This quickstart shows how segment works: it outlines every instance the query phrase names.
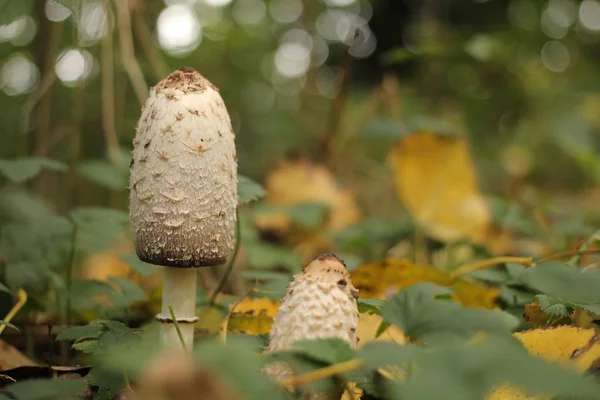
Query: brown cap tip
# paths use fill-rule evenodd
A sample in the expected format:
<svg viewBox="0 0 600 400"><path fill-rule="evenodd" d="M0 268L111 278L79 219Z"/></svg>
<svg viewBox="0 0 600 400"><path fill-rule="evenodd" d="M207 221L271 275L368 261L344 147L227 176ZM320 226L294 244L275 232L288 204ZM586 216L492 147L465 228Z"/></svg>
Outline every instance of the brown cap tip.
<svg viewBox="0 0 600 400"><path fill-rule="evenodd" d="M218 89L209 81L193 68L189 67L182 67L169 75L158 83L154 88L158 92L165 89L176 89L181 90L187 93L192 92L202 92L209 88L218 91Z"/></svg>

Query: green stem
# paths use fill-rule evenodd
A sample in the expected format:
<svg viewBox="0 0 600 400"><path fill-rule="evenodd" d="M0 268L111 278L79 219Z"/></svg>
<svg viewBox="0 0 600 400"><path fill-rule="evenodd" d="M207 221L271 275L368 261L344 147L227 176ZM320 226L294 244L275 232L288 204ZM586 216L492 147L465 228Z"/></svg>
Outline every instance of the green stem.
<svg viewBox="0 0 600 400"><path fill-rule="evenodd" d="M215 290L211 296L208 304L210 307L214 306L217 296L220 292L225 284L228 280L231 273L233 269L234 263L238 253L241 238L240 227L240 222L239 213L236 208L236 226L235 241L234 250L232 256L230 260L227 268Z"/></svg>
<svg viewBox="0 0 600 400"><path fill-rule="evenodd" d="M173 309L172 305L169 304L168 308L176 330L180 341L184 350L186 351L188 350L182 333L180 327Z"/></svg>
<svg viewBox="0 0 600 400"><path fill-rule="evenodd" d="M571 266L577 266L583 253L589 249L589 248L595 241L600 240L600 230L598 230L583 243L579 248L577 252L567 263Z"/></svg>

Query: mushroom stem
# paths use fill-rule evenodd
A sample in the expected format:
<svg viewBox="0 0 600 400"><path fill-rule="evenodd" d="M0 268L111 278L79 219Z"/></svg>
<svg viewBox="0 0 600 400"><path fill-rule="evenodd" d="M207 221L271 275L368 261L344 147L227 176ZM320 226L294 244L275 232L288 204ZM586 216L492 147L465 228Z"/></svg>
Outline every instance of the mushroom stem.
<svg viewBox="0 0 600 400"><path fill-rule="evenodd" d="M194 332L194 324L198 319L195 315L197 276L197 270L194 268L177 268L165 267L163 274L162 312L156 318L161 324L161 340L164 347L174 347L182 345L168 307L172 305L173 313L177 319L183 338L186 347L190 350L193 346Z"/></svg>

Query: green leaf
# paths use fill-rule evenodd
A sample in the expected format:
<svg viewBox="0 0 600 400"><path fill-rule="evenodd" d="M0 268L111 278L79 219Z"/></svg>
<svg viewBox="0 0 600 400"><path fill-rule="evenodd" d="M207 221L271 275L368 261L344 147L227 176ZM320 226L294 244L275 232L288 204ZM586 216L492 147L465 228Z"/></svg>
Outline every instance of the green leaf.
<svg viewBox="0 0 600 400"><path fill-rule="evenodd" d="M540 307L542 311L549 314L555 318L559 318L568 317L570 314L569 309L568 311L567 306L557 299L551 296L547 295L537 295L536 297L539 302Z"/></svg>
<svg viewBox="0 0 600 400"><path fill-rule="evenodd" d="M101 348L100 345L99 341L94 339L95 340L85 340L78 342L74 343L72 346L73 349L81 352L87 354L91 354L95 353Z"/></svg>
<svg viewBox="0 0 600 400"><path fill-rule="evenodd" d="M121 254L120 259L129 265L132 269L138 273L143 276L147 276L159 270L159 266L151 264L141 261L138 257L136 253L129 253L125 254Z"/></svg>
<svg viewBox="0 0 600 400"><path fill-rule="evenodd" d="M585 310L591 313L596 315L600 315L600 305L596 304L576 304L575 306Z"/></svg>
<svg viewBox="0 0 600 400"><path fill-rule="evenodd" d="M320 362L328 364L334 364L346 361L356 357L356 352L352 349L350 347L348 343L338 338L328 338L324 339L299 341L294 343L291 351L295 353L300 353Z"/></svg>
<svg viewBox="0 0 600 400"><path fill-rule="evenodd" d="M260 271L248 270L243 272L243 276L247 279L253 282L255 280L261 281L260 286L260 290L264 291L264 296L275 299L280 299L286 292L286 287L293 278L291 274L286 272L266 271Z"/></svg>
<svg viewBox="0 0 600 400"><path fill-rule="evenodd" d="M10 180L17 183L22 183L35 177L40 173L42 169L64 172L68 170L68 167L63 163L52 159L44 158L20 158L10 160L4 159L0 159L0 173Z"/></svg>
<svg viewBox="0 0 600 400"><path fill-rule="evenodd" d="M0 290L1 292L5 292L11 294L12 294L12 291L6 286L2 283L0 281Z"/></svg>
<svg viewBox="0 0 600 400"><path fill-rule="evenodd" d="M9 322L2 320L0 320L0 325L2 325L14 330L19 331L20 331L16 326Z"/></svg>
<svg viewBox="0 0 600 400"><path fill-rule="evenodd" d="M2 215L3 223L12 222L30 225L38 224L42 220L46 219L54 214L51 204L46 200L30 192L17 188L7 188L0 190L0 215Z"/></svg>
<svg viewBox="0 0 600 400"><path fill-rule="evenodd" d="M5 390L17 399L22 400L65 400L75 398L87 390L87 384L84 378L78 378L76 379L33 379L25 380L15 383L6 386Z"/></svg>
<svg viewBox="0 0 600 400"><path fill-rule="evenodd" d="M367 123L364 129L363 137L367 139L382 139L395 141L401 138L410 132L406 126L400 122L392 118L386 117L377 117Z"/></svg>
<svg viewBox="0 0 600 400"><path fill-rule="evenodd" d="M248 203L259 200L264 197L266 193L263 187L258 183L247 177L242 175L238 175L237 191L238 193L238 203L239 205Z"/></svg>
<svg viewBox="0 0 600 400"><path fill-rule="evenodd" d="M122 191L126 189L128 184L128 171L115 166L106 160L88 160L81 163L78 168L78 172L82 178L105 188L118 191Z"/></svg>
<svg viewBox="0 0 600 400"><path fill-rule="evenodd" d="M289 210L289 213L292 223L304 229L315 230L323 225L329 213L329 207L327 204L316 202L305 202L296 204Z"/></svg>
<svg viewBox="0 0 600 400"><path fill-rule="evenodd" d="M13 22L17 19L22 16L27 15L31 12L33 4L33 0L21 0L17 1L11 0L0 0L0 25L8 24Z"/></svg>
<svg viewBox="0 0 600 400"><path fill-rule="evenodd" d="M93 253L94 252L99 252L111 246L128 231L129 217L127 213L121 210L97 207L82 207L74 209L69 214L77 226L76 248L81 251Z"/></svg>
<svg viewBox="0 0 600 400"><path fill-rule="evenodd" d="M127 308L138 302L145 301L146 299L146 294L137 284L130 280L118 277L109 277L110 281L118 285L121 290L118 292L114 292L108 295L111 301L117 308Z"/></svg>
<svg viewBox="0 0 600 400"><path fill-rule="evenodd" d="M410 361L421 352L425 351L424 348L408 344L406 345L399 345L393 342L373 341L365 344L358 352L358 357L365 360L366 367L373 370L387 366L397 366Z"/></svg>
<svg viewBox="0 0 600 400"><path fill-rule="evenodd" d="M291 272L298 272L303 264L301 257L297 255L294 251L289 248L272 244L259 242L248 243L246 248L248 260L248 264L253 268L260 269L270 269L278 267L282 267Z"/></svg>
<svg viewBox="0 0 600 400"><path fill-rule="evenodd" d="M107 370L101 367L94 367L86 377L89 384L98 388L98 392L94 398L95 399L100 399L113 400L120 390L125 384L125 374Z"/></svg>
<svg viewBox="0 0 600 400"><path fill-rule="evenodd" d="M367 313L371 315L375 314L377 315L381 315L381 310L383 306L384 306L386 302L382 300L372 299L360 299L360 297L357 301L358 309L359 313Z"/></svg>
<svg viewBox="0 0 600 400"><path fill-rule="evenodd" d="M106 304L99 303L98 297L103 295L109 298L116 297L119 295L113 287L105 282L103 282L96 280L74 280L71 286L70 294L72 309L79 312L95 310L99 308L106 308Z"/></svg>
<svg viewBox="0 0 600 400"><path fill-rule="evenodd" d="M442 399L447 400L485 399L490 390L502 384L510 384L527 390L528 394L565 395L583 398L591 398L600 391L600 385L592 380L587 379L572 369L530 355L517 340L510 336L504 337L495 336L478 343L452 342L423 351L419 351L411 357L410 379L400 381L389 388L388 395L392 398L398 398L416 400Z"/></svg>
<svg viewBox="0 0 600 400"><path fill-rule="evenodd" d="M63 331L58 334L56 338L57 341L68 340L80 340L94 338L98 338L106 329L100 324L96 322L93 322L89 324L84 326L74 326L70 327Z"/></svg>
<svg viewBox="0 0 600 400"><path fill-rule="evenodd" d="M591 269L583 271L577 268L569 266L563 263L548 262L540 264L534 268L529 268L517 279L520 283L538 291L553 297L562 303L581 304L600 304L600 292L597 287L600 287L600 270L595 269Z"/></svg>
<svg viewBox="0 0 600 400"><path fill-rule="evenodd" d="M261 372L263 361L256 354L252 347L246 343L235 340L233 336L225 345L215 340L205 340L197 344L194 349L194 356L200 365L210 368L246 399L251 400L282 400L286 398L282 389Z"/></svg>
<svg viewBox="0 0 600 400"><path fill-rule="evenodd" d="M437 300L433 297L445 296L451 292L448 288L428 283L423 283L410 286L392 297L382 309L382 315L386 321L399 327L411 340L420 339L427 342L436 340L451 338L468 338L479 332L486 332L490 334L508 334L519 325L519 319L501 310L488 310L476 308L463 308L458 303L442 300Z"/></svg>

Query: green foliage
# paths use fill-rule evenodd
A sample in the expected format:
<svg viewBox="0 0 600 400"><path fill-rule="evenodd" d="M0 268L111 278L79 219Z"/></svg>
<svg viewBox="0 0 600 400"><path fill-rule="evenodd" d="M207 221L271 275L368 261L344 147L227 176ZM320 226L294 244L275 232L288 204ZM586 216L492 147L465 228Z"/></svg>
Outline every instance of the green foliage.
<svg viewBox="0 0 600 400"><path fill-rule="evenodd" d="M258 269L272 269L276 267L280 267L292 272L298 272L299 268L301 268L302 262L301 258L292 250L286 247L260 242L251 242L247 244L247 250L248 264L252 267Z"/></svg>
<svg viewBox="0 0 600 400"><path fill-rule="evenodd" d="M25 15L29 14L33 6L33 0L22 0L18 1L8 0L0 0L0 25L8 24L14 21L18 18Z"/></svg>
<svg viewBox="0 0 600 400"><path fill-rule="evenodd" d="M135 271L139 274L143 276L147 276L157 271L158 270L158 266L144 262L139 259L135 253L128 253L126 254L121 254L120 257L121 260L126 263Z"/></svg>
<svg viewBox="0 0 600 400"><path fill-rule="evenodd" d="M237 191L238 193L238 204L240 205L250 203L259 200L264 197L266 193L263 187L259 184L251 179L247 177L242 175L238 175Z"/></svg>
<svg viewBox="0 0 600 400"><path fill-rule="evenodd" d="M0 159L0 175L2 175L13 182L20 183L27 181L36 177L42 170L46 170L64 172L68 170L67 165L59 161L47 158L20 158L10 160L4 159Z"/></svg>
<svg viewBox="0 0 600 400"><path fill-rule="evenodd" d="M205 366L215 371L225 380L225 384L230 386L250 400L272 399L276 400L285 399L282 389L261 373L262 361L246 344L233 340L229 340L226 346L214 340L205 340L194 347L194 353L196 360L200 366Z"/></svg>
<svg viewBox="0 0 600 400"><path fill-rule="evenodd" d="M298 355L299 354L326 364L335 364L349 360L355 357L356 354L345 341L335 338L329 338L329 339L301 341L294 343L291 353Z"/></svg>
<svg viewBox="0 0 600 400"><path fill-rule="evenodd" d="M118 370L107 368L105 360L119 354L122 360L134 361L131 357L131 351L143 342L142 337L136 330L131 329L121 322L109 320L96 320L85 326L73 326L57 335L57 340L73 340L73 348L89 355L92 361L97 361L95 366L86 377L89 385L97 389L96 399L112 399L125 384L125 376L122 369ZM145 345L139 347L145 349ZM138 358L135 362L141 362Z"/></svg>
<svg viewBox="0 0 600 400"><path fill-rule="evenodd" d="M79 398L78 396L86 391L87 385L84 379L30 379L7 385L5 389L12 399L21 400L75 400Z"/></svg>
<svg viewBox="0 0 600 400"><path fill-rule="evenodd" d="M315 230L323 225L329 213L329 208L325 203L311 202L297 203L288 211L292 222L299 227L308 230Z"/></svg>
<svg viewBox="0 0 600 400"><path fill-rule="evenodd" d="M122 191L127 188L129 178L128 177L128 170L115 166L108 161L104 160L86 160L79 165L78 172L81 177L100 186L111 190Z"/></svg>
<svg viewBox="0 0 600 400"><path fill-rule="evenodd" d="M563 263L544 263L524 271L518 277L518 282L544 294L536 296L540 303L541 310L556 318L568 316L573 308L580 308L596 314L600 313L600 295L596 289L600 284L600 271L596 269L582 270Z"/></svg>
<svg viewBox="0 0 600 400"><path fill-rule="evenodd" d="M357 301L358 311L361 313L367 313L371 315L375 314L377 315L381 315L381 308L385 305L385 301L381 300L371 299L360 299L360 297Z"/></svg>
<svg viewBox="0 0 600 400"><path fill-rule="evenodd" d="M435 297L446 296L452 293L450 289L429 283L422 283L413 285L403 290L390 299L382 308L381 313L386 321L397 326L412 340L422 340L426 342L452 338L469 338L479 332L485 332L490 334L503 333L509 333L519 325L519 319L501 310L490 310L470 308L465 308L454 302L436 299Z"/></svg>
<svg viewBox="0 0 600 400"><path fill-rule="evenodd" d="M6 326L7 327L16 331L19 331L19 329L14 325L9 322L2 320L0 320L0 325Z"/></svg>
<svg viewBox="0 0 600 400"><path fill-rule="evenodd" d="M508 383L525 389L532 394L555 394L587 398L600 390L599 383L585 378L569 368L546 362L528 354L516 340L508 337L494 337L478 343L466 343L454 342L437 347L432 351L418 351L407 357L416 367L410 369L410 379L403 382L389 383L389 389L392 398L429 399L437 398L469 400L482 399L492 388Z"/></svg>
<svg viewBox="0 0 600 400"><path fill-rule="evenodd" d="M70 212L70 216L77 228L76 243L76 248L80 251L90 253L99 252L107 248L112 245L126 233L129 225L129 217L127 212L119 210L97 207L81 207L75 209Z"/></svg>
<svg viewBox="0 0 600 400"><path fill-rule="evenodd" d="M127 279L116 277L109 277L110 283L93 280L74 280L71 287L70 293L70 297L73 310L80 312L93 311L104 317L113 317L120 316L127 312L128 308L134 304L146 300L146 295L140 287L132 281ZM105 303L108 299L109 304Z"/></svg>

